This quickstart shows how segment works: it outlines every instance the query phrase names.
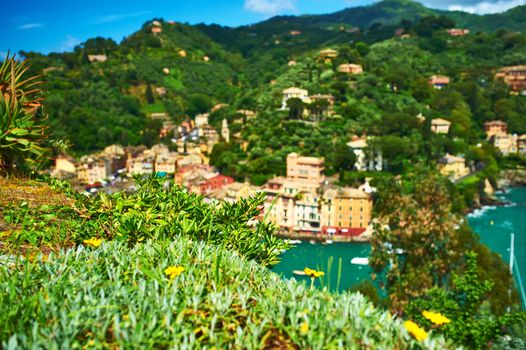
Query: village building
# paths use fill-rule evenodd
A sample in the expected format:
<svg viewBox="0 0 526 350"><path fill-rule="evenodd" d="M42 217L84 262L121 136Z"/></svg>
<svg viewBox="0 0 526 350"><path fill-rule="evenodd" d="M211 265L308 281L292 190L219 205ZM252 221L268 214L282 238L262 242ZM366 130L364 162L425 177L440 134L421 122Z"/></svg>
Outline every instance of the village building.
<svg viewBox="0 0 526 350"><path fill-rule="evenodd" d="M444 157L439 160L439 168L440 174L448 177L454 181L458 180L463 177L467 176L470 172L468 167L466 165L466 161L464 157L451 155L447 153Z"/></svg>
<svg viewBox="0 0 526 350"><path fill-rule="evenodd" d="M88 60L91 62L103 62L107 61L108 58L107 55L101 54L97 54L99 55L88 55Z"/></svg>
<svg viewBox="0 0 526 350"><path fill-rule="evenodd" d="M80 183L88 185L93 184L100 182L109 177L109 170L106 165L104 159L92 156L85 156L81 158L76 167L77 178Z"/></svg>
<svg viewBox="0 0 526 350"><path fill-rule="evenodd" d="M185 58L187 56L187 52L184 50L180 50L178 53L179 56L183 58Z"/></svg>
<svg viewBox="0 0 526 350"><path fill-rule="evenodd" d="M353 64L342 64L337 67L337 71L341 73L354 74L359 74L363 73L363 69L361 65Z"/></svg>
<svg viewBox="0 0 526 350"><path fill-rule="evenodd" d="M151 32L154 34L158 34L162 33L162 28L158 27L153 27L152 29L151 27Z"/></svg>
<svg viewBox="0 0 526 350"><path fill-rule="evenodd" d="M228 125L228 122L226 118L224 118L222 122L221 134L223 139L226 143L229 143L230 141L230 133Z"/></svg>
<svg viewBox="0 0 526 350"><path fill-rule="evenodd" d="M442 89L447 86L450 82L450 78L446 76L438 75L434 75L430 77L429 82L429 83L433 88L438 89Z"/></svg>
<svg viewBox="0 0 526 350"><path fill-rule="evenodd" d="M433 133L440 134L445 134L449 133L450 125L451 127L451 122L447 120L440 118L436 118L431 120L431 130Z"/></svg>
<svg viewBox="0 0 526 350"><path fill-rule="evenodd" d="M293 30L288 33L292 36L297 36L301 35L302 32L298 30Z"/></svg>
<svg viewBox="0 0 526 350"><path fill-rule="evenodd" d="M492 145L499 150L502 154L506 156L510 154L518 153L518 143L519 139L517 134L507 134L502 133L498 134L495 134L490 137L489 140Z"/></svg>
<svg viewBox="0 0 526 350"><path fill-rule="evenodd" d="M65 155L59 155L55 160L55 165L51 172L51 176L62 179L65 179L73 177L76 175L77 167L76 162L71 156Z"/></svg>
<svg viewBox="0 0 526 350"><path fill-rule="evenodd" d="M518 149L518 153L523 156L526 155L526 134L524 134L519 137L518 138L518 143L517 147Z"/></svg>
<svg viewBox="0 0 526 350"><path fill-rule="evenodd" d="M303 180L315 183L319 183L323 181L324 177L323 173L324 169L324 158L310 157L306 157L300 156L296 153L290 153L287 157L287 178L292 179Z"/></svg>
<svg viewBox="0 0 526 350"><path fill-rule="evenodd" d="M507 123L504 122L500 120L496 120L494 121L489 121L484 123L484 128L486 135L488 139L494 135L499 134L507 134L508 130Z"/></svg>
<svg viewBox="0 0 526 350"><path fill-rule="evenodd" d="M503 67L497 71L495 75L495 79L500 79L509 86L512 91L517 92L522 92L522 93L526 92L526 65L520 65L516 66L511 66Z"/></svg>
<svg viewBox="0 0 526 350"><path fill-rule="evenodd" d="M222 189L225 186L235 182L232 177L223 175L218 173L211 167L207 165L189 165L179 168L174 177L174 181L177 185L186 187L190 192L205 195L214 191Z"/></svg>
<svg viewBox="0 0 526 350"><path fill-rule="evenodd" d="M209 124L209 113L205 113L203 114L199 114L195 116L195 127L198 128Z"/></svg>
<svg viewBox="0 0 526 350"><path fill-rule="evenodd" d="M161 173L172 174L176 173L176 166L179 155L175 152L170 152L168 153L163 153L158 155L155 159L155 172Z"/></svg>
<svg viewBox="0 0 526 350"><path fill-rule="evenodd" d="M202 153L197 153L193 152L186 155L179 155L176 162L176 165L178 168L187 166L196 165L207 164L209 160L205 157L204 157Z"/></svg>
<svg viewBox="0 0 526 350"><path fill-rule="evenodd" d="M342 188L335 188L327 189L323 194L323 203L321 206L321 211L322 233L332 235L357 236L363 234L371 223L372 217L373 202L371 194L361 189L346 187Z"/></svg>
<svg viewBox="0 0 526 350"><path fill-rule="evenodd" d="M291 67L296 65L298 63L294 60L290 60L288 63L288 66Z"/></svg>
<svg viewBox="0 0 526 350"><path fill-rule="evenodd" d="M331 49L324 49L319 52L319 57L322 59L329 59L336 58L338 55L338 51Z"/></svg>
<svg viewBox="0 0 526 350"><path fill-rule="evenodd" d="M457 37L468 35L471 32L467 29L457 28L450 28L452 29L448 29L447 32L450 36Z"/></svg>
<svg viewBox="0 0 526 350"><path fill-rule="evenodd" d="M223 201L231 203L237 202L241 199L248 198L253 196L257 194L260 189L258 186L254 186L247 182L242 183L238 182L234 182L226 185L221 189L215 190L208 193L207 197L214 200L219 201Z"/></svg>
<svg viewBox="0 0 526 350"><path fill-rule="evenodd" d="M365 137L361 137L353 136L352 140L347 144L352 150L356 157L356 161L354 165L354 169L358 171L382 171L383 167L383 158L382 154L380 150L374 151L368 149L367 138Z"/></svg>
<svg viewBox="0 0 526 350"><path fill-rule="evenodd" d="M290 88L283 90L282 95L283 94L282 104L281 109L284 110L288 108L287 105L287 101L292 98L296 98L300 99L305 103L310 103L309 94L307 90L295 87L290 87Z"/></svg>
<svg viewBox="0 0 526 350"><path fill-rule="evenodd" d="M99 155L106 160L109 166L109 170L110 174L115 174L120 171L126 169L126 163L127 157L125 149L121 146L116 144L105 147L104 151Z"/></svg>

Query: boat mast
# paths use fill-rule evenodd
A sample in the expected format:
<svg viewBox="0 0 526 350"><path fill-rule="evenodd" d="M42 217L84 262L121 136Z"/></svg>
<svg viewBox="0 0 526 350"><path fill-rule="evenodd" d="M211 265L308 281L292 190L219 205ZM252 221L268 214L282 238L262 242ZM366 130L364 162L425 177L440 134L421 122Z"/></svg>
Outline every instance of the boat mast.
<svg viewBox="0 0 526 350"><path fill-rule="evenodd" d="M511 233L510 253L510 265L509 263L510 273L513 275L514 254L514 233Z"/></svg>

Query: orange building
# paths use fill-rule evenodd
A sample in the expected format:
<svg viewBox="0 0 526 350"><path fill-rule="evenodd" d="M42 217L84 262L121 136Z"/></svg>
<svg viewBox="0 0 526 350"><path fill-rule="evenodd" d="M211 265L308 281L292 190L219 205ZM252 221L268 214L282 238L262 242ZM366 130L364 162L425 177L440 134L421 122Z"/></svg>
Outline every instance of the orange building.
<svg viewBox="0 0 526 350"><path fill-rule="evenodd" d="M308 157L304 157L300 156L296 153L290 153L287 157L287 178L292 179L300 180L304 180L316 183L320 183L323 179L324 163L324 158Z"/></svg>
<svg viewBox="0 0 526 350"><path fill-rule="evenodd" d="M346 188L329 189L324 192L323 197L323 203L321 207L321 212L322 232L332 234L349 234L358 235L364 232L369 225L372 219L372 215L373 201L371 195L363 190L354 188L344 187Z"/></svg>
<svg viewBox="0 0 526 350"><path fill-rule="evenodd" d="M504 81L508 85L509 85L511 90L517 92L526 91L526 65L521 65L519 66L512 66L504 67L498 70L498 71L495 75L495 79L500 79Z"/></svg>
<svg viewBox="0 0 526 350"><path fill-rule="evenodd" d="M498 120L494 120L496 121L489 121L484 123L484 127L487 138L489 138L494 135L499 134L507 134L508 130L507 125L505 122Z"/></svg>

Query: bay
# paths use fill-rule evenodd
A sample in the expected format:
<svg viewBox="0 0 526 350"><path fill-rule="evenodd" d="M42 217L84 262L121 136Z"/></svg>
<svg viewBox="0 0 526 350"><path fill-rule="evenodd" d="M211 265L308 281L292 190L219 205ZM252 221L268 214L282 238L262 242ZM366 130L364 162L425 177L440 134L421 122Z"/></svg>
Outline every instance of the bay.
<svg viewBox="0 0 526 350"><path fill-rule="evenodd" d="M344 291L364 279L370 279L370 270L369 266L353 265L349 261L355 257L367 257L370 251L370 245L366 243L337 243L326 245L320 243L312 244L308 242L303 242L292 249L281 255L282 261L272 269L286 278L293 278L310 282L310 277L294 275L293 270L302 270L306 267L323 271L327 274L318 284L326 286L333 290ZM526 187L518 187L498 195L503 201L510 202L510 205L497 207L487 207L477 210L467 217L469 223L481 238L481 242L489 246L491 250L501 255L505 262L509 263L510 234L515 232L515 248L516 268L522 275L523 283L526 271ZM339 263L341 259L341 271L339 271ZM518 286L518 275L515 271Z"/></svg>

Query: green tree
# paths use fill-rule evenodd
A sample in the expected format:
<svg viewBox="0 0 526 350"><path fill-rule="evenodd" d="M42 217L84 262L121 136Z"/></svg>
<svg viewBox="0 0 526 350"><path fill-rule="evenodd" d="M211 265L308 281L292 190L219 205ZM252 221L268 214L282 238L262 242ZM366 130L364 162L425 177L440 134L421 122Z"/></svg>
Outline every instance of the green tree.
<svg viewBox="0 0 526 350"><path fill-rule="evenodd" d="M148 104L152 104L155 102L153 92L150 84L147 84L145 92L145 98Z"/></svg>

